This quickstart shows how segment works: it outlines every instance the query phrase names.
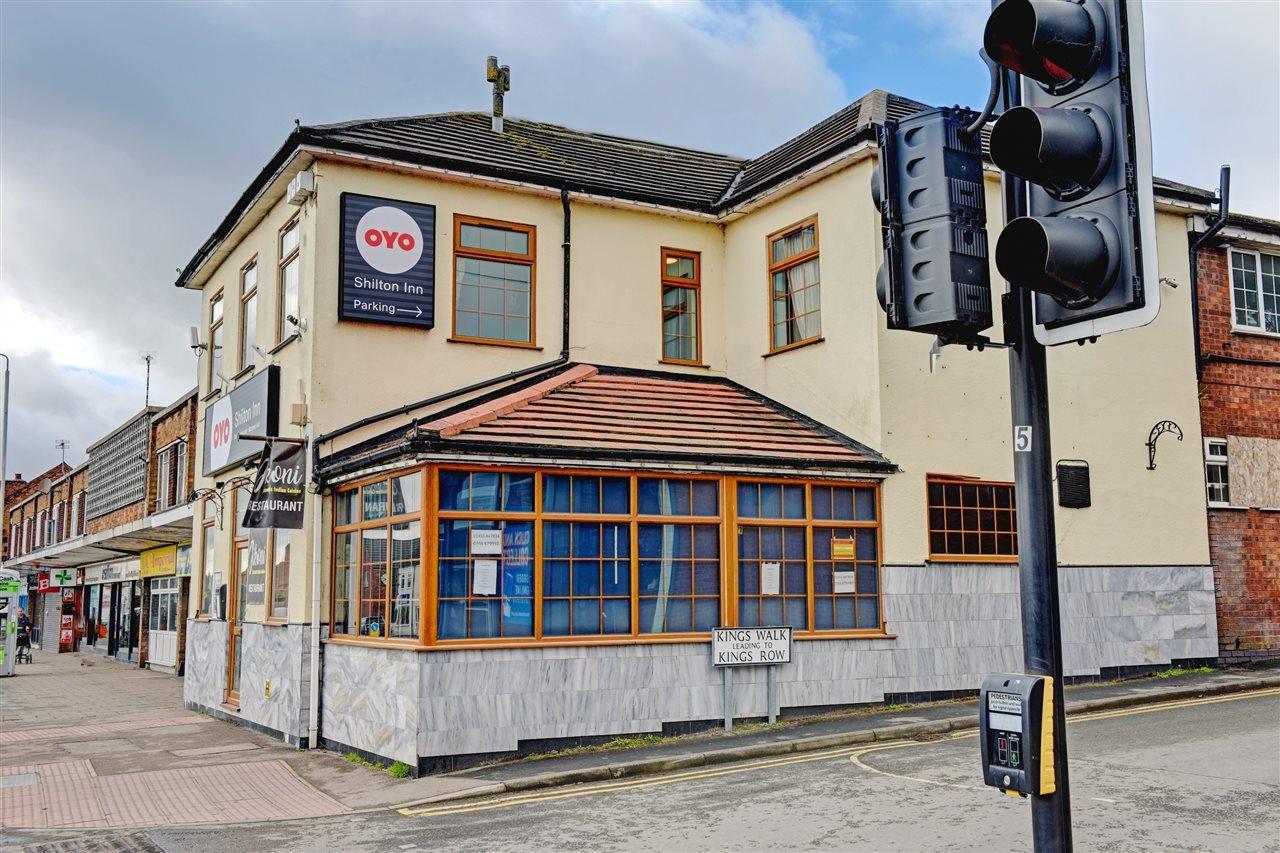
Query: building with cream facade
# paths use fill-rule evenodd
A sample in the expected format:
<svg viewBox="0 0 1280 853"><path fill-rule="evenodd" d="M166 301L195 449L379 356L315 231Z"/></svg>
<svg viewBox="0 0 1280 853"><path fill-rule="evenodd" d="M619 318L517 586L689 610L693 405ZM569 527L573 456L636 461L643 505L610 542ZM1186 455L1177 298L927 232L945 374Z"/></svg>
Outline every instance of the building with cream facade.
<svg viewBox="0 0 1280 853"><path fill-rule="evenodd" d="M873 125L924 107L877 90L765 155L746 160L515 119L496 133L483 113L444 114L296 129L176 282L201 293L200 417L193 589L187 636L186 704L302 744L309 740L428 770L577 739L685 729L721 716L721 679L710 663L709 629L719 625L793 625L796 661L778 672L782 713L976 688L986 673L1021 668L1007 363L1004 351L946 348L934 365L928 337L887 331L874 292L881 233L868 188L875 157ZM1217 656L1188 288L1166 288L1160 315L1149 327L1050 352L1054 458L1089 462L1091 506L1057 511L1066 668L1077 677ZM251 532L238 526L243 488L258 448L210 429L257 403L256 429L312 443L306 527L269 534L266 566L248 570ZM1185 283L1189 220L1209 209L1204 192L1156 181L1159 274ZM746 669L734 681L739 716L764 714L764 673ZM1145 439L1159 420L1180 423L1186 441L1162 444L1157 469L1149 470ZM999 179L987 175L988 218L998 231Z"/></svg>

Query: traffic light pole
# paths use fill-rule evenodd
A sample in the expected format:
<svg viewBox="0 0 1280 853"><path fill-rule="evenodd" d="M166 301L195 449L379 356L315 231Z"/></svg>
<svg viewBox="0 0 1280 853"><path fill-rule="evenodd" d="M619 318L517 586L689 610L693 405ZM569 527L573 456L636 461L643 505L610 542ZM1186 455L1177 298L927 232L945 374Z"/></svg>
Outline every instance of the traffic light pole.
<svg viewBox="0 0 1280 853"><path fill-rule="evenodd" d="M1015 452L1014 461L1024 668L1028 674L1052 676L1053 686L1055 792L1046 796L1032 795L1033 842L1036 853L1072 850L1072 839L1063 694L1063 671L1052 478L1048 388L1045 347L1035 339L1032 312L1034 292L1011 281L1004 311L1014 315L1004 322L1017 343L1009 349L1010 395ZM1004 171L1002 178L1005 223L1027 214L1026 182ZM1021 104L1020 75L1001 69L1004 111Z"/></svg>

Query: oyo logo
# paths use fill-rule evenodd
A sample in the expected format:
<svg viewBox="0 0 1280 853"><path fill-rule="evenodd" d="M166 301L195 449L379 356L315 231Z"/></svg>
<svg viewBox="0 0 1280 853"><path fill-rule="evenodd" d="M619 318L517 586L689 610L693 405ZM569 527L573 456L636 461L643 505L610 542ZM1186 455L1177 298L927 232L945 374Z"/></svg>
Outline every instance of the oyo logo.
<svg viewBox="0 0 1280 853"><path fill-rule="evenodd" d="M387 274L401 274L414 267L422 257L423 241L421 230L413 218L402 209L390 206L381 206L364 213L356 228L356 243L362 259L374 269Z"/></svg>
<svg viewBox="0 0 1280 853"><path fill-rule="evenodd" d="M217 470L226 465L229 459L233 436L233 408L230 398L224 396L212 405L210 412L208 429L209 463L209 471Z"/></svg>

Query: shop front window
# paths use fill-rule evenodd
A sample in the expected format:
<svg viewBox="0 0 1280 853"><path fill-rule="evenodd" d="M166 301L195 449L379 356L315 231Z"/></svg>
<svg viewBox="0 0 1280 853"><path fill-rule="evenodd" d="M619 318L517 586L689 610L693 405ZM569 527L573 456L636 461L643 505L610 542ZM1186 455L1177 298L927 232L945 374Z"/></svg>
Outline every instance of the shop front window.
<svg viewBox="0 0 1280 853"><path fill-rule="evenodd" d="M790 625L802 632L880 632L877 486L869 484L742 480L719 476L658 476L637 473L430 467L345 487L334 496L332 636L447 643L511 644L643 640L654 637L702 636L721 625ZM426 524L434 525L434 554L425 555L422 535Z"/></svg>

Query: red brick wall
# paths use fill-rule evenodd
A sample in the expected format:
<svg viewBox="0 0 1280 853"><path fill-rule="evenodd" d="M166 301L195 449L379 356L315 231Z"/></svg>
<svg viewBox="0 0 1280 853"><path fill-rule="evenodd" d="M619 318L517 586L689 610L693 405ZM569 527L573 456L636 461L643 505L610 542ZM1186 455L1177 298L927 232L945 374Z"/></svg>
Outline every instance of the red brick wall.
<svg viewBox="0 0 1280 853"><path fill-rule="evenodd" d="M1214 569L1220 654L1225 659L1280 656L1280 512L1252 509L1213 509L1209 510L1210 556ZM1202 432L1207 437L1241 436L1280 439L1280 367L1205 360L1200 385ZM1241 334L1232 330L1229 248L1200 251L1198 260L1201 354L1280 362L1280 338Z"/></svg>
<svg viewBox="0 0 1280 853"><path fill-rule="evenodd" d="M1215 577L1220 654L1225 658L1272 657L1280 654L1280 511L1217 509L1209 512L1210 545Z"/></svg>

